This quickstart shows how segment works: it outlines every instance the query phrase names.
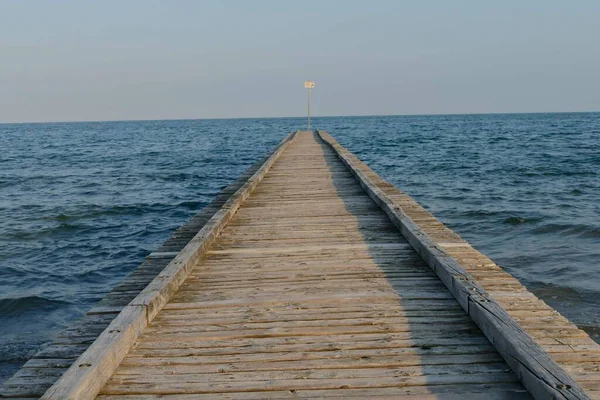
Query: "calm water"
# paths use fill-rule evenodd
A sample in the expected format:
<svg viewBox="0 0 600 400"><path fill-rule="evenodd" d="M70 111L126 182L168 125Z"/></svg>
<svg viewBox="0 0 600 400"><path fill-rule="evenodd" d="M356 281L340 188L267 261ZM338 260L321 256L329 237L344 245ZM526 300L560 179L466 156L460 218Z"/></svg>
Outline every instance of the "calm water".
<svg viewBox="0 0 600 400"><path fill-rule="evenodd" d="M0 381L6 378L40 347L87 310L178 227L210 201L212 197L288 133L304 126L302 119L241 119L237 120L172 121L0 125ZM392 183L405 190L470 242L513 273L532 290L598 339L600 328L600 113L548 114L314 118L314 127L327 130Z"/></svg>

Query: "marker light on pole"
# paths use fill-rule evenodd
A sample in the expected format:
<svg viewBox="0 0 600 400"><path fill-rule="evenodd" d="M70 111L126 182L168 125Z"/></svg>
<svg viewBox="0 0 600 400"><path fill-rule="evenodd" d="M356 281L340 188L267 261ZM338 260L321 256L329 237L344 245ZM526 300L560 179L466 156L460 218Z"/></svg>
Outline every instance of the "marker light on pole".
<svg viewBox="0 0 600 400"><path fill-rule="evenodd" d="M306 81L304 82L304 86L307 90L308 88L308 130L310 130L310 107L311 91L315 86L315 85L314 81Z"/></svg>

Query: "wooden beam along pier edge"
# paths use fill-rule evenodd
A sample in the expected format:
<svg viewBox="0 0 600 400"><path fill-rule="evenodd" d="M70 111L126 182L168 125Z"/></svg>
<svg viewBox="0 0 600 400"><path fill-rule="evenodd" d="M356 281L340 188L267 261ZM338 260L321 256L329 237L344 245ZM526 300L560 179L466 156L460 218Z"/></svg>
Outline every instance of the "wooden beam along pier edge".
<svg viewBox="0 0 600 400"><path fill-rule="evenodd" d="M406 195L381 177L324 131L297 131L287 136L277 147L220 194L211 204L178 231L84 317L83 322L60 335L48 349L43 349L0 387L0 398L61 400L168 399L407 398L416 400L472 398L491 399L600 399L600 344L530 292L514 278Z"/></svg>

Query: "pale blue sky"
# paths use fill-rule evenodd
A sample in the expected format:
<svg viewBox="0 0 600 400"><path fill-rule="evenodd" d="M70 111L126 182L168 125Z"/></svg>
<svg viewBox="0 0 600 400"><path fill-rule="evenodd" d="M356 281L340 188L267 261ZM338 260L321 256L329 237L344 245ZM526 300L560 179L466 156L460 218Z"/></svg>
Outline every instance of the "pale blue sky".
<svg viewBox="0 0 600 400"><path fill-rule="evenodd" d="M460 1L341 0L299 1L120 1L0 0L0 122L192 118L300 116L305 112L306 95L302 81L315 79L314 115L411 114L450 113L600 111L600 0Z"/></svg>

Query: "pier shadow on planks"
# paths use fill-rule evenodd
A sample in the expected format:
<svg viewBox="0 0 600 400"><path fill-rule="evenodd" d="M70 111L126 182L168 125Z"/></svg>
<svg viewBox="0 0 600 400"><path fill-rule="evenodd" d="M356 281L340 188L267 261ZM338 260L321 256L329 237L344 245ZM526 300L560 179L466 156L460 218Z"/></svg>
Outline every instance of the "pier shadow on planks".
<svg viewBox="0 0 600 400"><path fill-rule="evenodd" d="M356 217L356 228L362 237L375 268L356 268L356 274L362 274L366 287L389 287L398 295L394 303L371 304L374 310L373 316L383 320L373 329L380 337L370 344L382 356L388 353L394 357L387 366L401 385L405 380L407 387L403 394L411 394L408 386L420 384L436 397L444 398L455 395L459 398L512 399L527 399L531 397L494 347L460 306L434 272L398 231L387 217L368 196L364 196L379 213L377 217L367 212L364 203L358 203L346 193L348 180L356 180L347 168L341 169L334 152L315 133L314 138L321 147L330 168L331 178L347 212ZM349 257L346 261L351 265L356 261ZM415 394L423 393L416 389ZM403 244L401 248L393 246ZM370 345L365 342L365 348Z"/></svg>

